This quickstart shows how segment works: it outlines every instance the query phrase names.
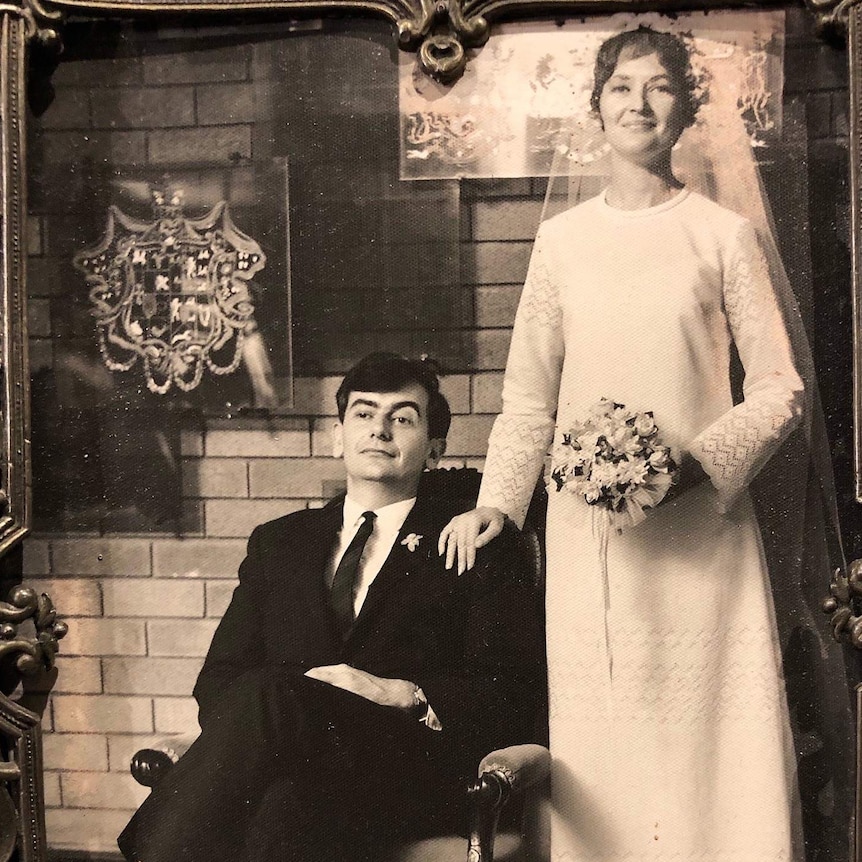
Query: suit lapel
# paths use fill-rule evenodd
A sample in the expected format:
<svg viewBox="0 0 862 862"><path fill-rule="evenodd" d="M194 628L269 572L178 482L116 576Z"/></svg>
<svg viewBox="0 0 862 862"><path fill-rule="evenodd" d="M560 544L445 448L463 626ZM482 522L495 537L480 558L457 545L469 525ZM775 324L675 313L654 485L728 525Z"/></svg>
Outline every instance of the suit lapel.
<svg viewBox="0 0 862 862"><path fill-rule="evenodd" d="M292 550L298 557L296 568L298 575L296 587L297 598L303 603L314 628L329 635L336 635L337 629L325 581L325 574L328 570L336 545L338 534L342 524L344 495L334 499L321 509L315 529L305 536L301 546Z"/></svg>
<svg viewBox="0 0 862 862"><path fill-rule="evenodd" d="M439 531L436 527L431 508L422 504L421 496L403 524L386 561L370 586L364 603L348 637L348 641L360 637L385 606L387 598L392 592L395 585L406 579L415 579L419 582L429 569L429 562L438 556L436 547ZM411 535L420 538L411 551L405 541Z"/></svg>

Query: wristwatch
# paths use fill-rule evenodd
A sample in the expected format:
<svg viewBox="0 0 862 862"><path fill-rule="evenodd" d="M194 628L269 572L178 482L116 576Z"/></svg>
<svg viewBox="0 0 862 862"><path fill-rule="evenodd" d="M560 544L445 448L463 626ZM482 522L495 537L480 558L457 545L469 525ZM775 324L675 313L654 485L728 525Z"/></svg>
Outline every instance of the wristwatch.
<svg viewBox="0 0 862 862"><path fill-rule="evenodd" d="M413 694L413 704L411 708L411 714L418 720L425 720L428 710L428 701L422 689L415 684Z"/></svg>

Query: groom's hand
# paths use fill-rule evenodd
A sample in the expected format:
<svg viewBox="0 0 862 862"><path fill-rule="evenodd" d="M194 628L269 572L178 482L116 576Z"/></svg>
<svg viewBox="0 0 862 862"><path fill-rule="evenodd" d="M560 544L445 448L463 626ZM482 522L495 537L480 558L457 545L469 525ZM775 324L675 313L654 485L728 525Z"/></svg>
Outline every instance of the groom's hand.
<svg viewBox="0 0 862 862"><path fill-rule="evenodd" d="M325 682L339 688L349 691L377 704L411 711L416 705L414 694L417 685L406 680L382 678L345 664L315 667L305 672L305 676Z"/></svg>

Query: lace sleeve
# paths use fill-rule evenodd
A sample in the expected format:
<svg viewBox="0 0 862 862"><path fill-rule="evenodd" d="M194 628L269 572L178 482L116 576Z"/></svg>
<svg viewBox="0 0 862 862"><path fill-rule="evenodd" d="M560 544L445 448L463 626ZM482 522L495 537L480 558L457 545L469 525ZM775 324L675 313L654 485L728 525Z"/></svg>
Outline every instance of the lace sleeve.
<svg viewBox="0 0 862 862"><path fill-rule="evenodd" d="M562 326L562 312L559 300L559 275L554 262L554 248L540 229L536 239L528 273L515 321L503 388L503 412L497 418L492 430L478 505L498 507L520 526L523 522L547 452L553 437L564 349Z"/></svg>
<svg viewBox="0 0 862 862"><path fill-rule="evenodd" d="M699 461L717 489L723 508L729 508L800 421L803 407L803 384L795 368L789 339L775 296L767 262L752 226L744 221L733 241L726 266L724 280L724 302L726 315L745 373L743 388L744 400L720 417L697 436L689 449Z"/></svg>

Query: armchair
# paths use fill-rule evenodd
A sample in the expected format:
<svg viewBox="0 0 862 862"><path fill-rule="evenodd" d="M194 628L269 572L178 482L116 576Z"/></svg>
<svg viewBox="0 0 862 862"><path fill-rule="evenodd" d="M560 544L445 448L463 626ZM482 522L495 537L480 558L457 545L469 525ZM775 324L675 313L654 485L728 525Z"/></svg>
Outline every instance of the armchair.
<svg viewBox="0 0 862 862"><path fill-rule="evenodd" d="M542 862L549 857L539 804L549 782L550 754L545 746L537 744L522 744L490 752L479 763L477 778L466 791L469 819L469 836L466 848L464 838L458 835L441 836L420 840L401 846L393 856L380 862L490 862ZM153 747L138 751L131 760L131 774L143 786L155 787L191 745L195 736L165 738ZM424 491L462 497L470 503L475 500L481 475L474 469L439 469L423 474ZM544 576L542 541L544 518L545 491L542 487L537 493L525 529L532 551L532 582L535 586L537 602L543 602ZM544 709L537 703L537 723L544 726Z"/></svg>
<svg viewBox="0 0 862 862"><path fill-rule="evenodd" d="M550 769L550 753L546 747L536 744L510 746L490 753L479 764L477 780L466 790L470 814L470 830L466 849L463 837L456 835L423 839L401 846L388 862L475 862L543 862L548 856L539 803L546 787ZM195 740L192 735L166 740L157 747L139 750L131 760L131 772L136 781L147 787L154 787ZM498 831L500 816L507 804L518 800L523 808L520 824Z"/></svg>

